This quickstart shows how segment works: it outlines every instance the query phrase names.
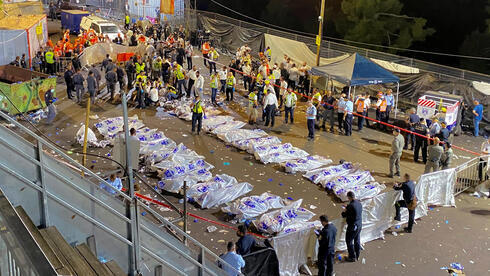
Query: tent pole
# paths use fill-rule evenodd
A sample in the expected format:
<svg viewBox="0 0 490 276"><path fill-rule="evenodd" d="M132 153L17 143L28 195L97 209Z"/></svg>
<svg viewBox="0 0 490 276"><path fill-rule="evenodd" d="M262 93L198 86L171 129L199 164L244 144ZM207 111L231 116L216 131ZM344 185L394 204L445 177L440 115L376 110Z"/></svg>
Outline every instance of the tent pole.
<svg viewBox="0 0 490 276"><path fill-rule="evenodd" d="M394 117L396 120L397 114L398 101L399 91L400 83L398 81L397 86L396 100L395 103L395 112Z"/></svg>
<svg viewBox="0 0 490 276"><path fill-rule="evenodd" d="M356 86L354 86L353 89L353 98L354 100L356 93L355 95L356 90Z"/></svg>
<svg viewBox="0 0 490 276"><path fill-rule="evenodd" d="M351 92L351 90L352 86L349 86L348 95L347 97L350 98Z"/></svg>

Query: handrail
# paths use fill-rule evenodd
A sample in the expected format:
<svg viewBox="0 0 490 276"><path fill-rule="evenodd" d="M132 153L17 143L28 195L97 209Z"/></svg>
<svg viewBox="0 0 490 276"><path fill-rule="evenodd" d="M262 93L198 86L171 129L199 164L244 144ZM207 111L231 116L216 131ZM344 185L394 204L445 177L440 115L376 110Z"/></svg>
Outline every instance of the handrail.
<svg viewBox="0 0 490 276"><path fill-rule="evenodd" d="M476 157L473 158L469 160L464 163L459 165L455 168L457 172L462 170L468 167L472 162L479 161L480 159L489 158L490 158L490 154L488 155L483 155Z"/></svg>

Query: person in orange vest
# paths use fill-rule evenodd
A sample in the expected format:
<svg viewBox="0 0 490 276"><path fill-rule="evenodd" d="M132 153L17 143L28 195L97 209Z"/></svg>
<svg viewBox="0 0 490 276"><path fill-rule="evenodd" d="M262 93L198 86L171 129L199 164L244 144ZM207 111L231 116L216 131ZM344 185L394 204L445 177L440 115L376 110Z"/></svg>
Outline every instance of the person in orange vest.
<svg viewBox="0 0 490 276"><path fill-rule="evenodd" d="M47 43L45 44L50 48L54 48L54 46L51 40L52 39L48 39Z"/></svg>
<svg viewBox="0 0 490 276"><path fill-rule="evenodd" d="M202 48L202 52L204 60L204 66L208 67L207 66L207 60L209 57L209 52L211 48L211 47L208 41L207 41L203 43Z"/></svg>
<svg viewBox="0 0 490 276"><path fill-rule="evenodd" d="M355 112L361 116L358 116L358 131L362 131L364 123L364 119L366 119L362 116L366 116L367 112L367 108L368 108L366 100L366 94L362 94L357 100L355 104Z"/></svg>
<svg viewBox="0 0 490 276"><path fill-rule="evenodd" d="M68 28L64 33L63 38L63 40L66 40L64 41L68 40L69 42L70 38L70 31Z"/></svg>
<svg viewBox="0 0 490 276"><path fill-rule="evenodd" d="M378 96L378 100L376 104L376 120L383 122L385 121L386 112L387 108L387 101L385 98L384 94L380 91L377 96ZM385 130L386 130L386 125L385 125L378 123L380 129Z"/></svg>

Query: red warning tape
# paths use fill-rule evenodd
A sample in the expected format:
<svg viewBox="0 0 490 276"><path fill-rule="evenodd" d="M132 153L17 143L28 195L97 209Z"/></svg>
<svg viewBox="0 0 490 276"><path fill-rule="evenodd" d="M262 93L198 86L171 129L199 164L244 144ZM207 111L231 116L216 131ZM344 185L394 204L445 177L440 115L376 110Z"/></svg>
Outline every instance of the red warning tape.
<svg viewBox="0 0 490 276"><path fill-rule="evenodd" d="M380 121L370 117L364 116L364 115L353 112L352 113L353 115L364 118L371 121L390 127L394 128L407 133L413 134L420 137L425 138L429 140L434 140L434 138L433 138L416 133L409 130L398 127L391 124ZM253 76L245 73L241 71L230 67L218 62L214 61L217 64L224 66L225 66L229 69L237 72L241 74L255 79L256 77ZM469 153L474 155L478 156L482 154L463 148L458 146L452 145L452 148L458 149ZM308 98L308 99L312 99L313 98L309 96L298 92L289 88L287 90L292 92L298 95ZM338 109L338 107L321 101L319 102L324 105L331 106L335 109ZM198 56L192 56L204 59L205 59L209 61L211 59ZM280 86L273 83L272 85L276 87L280 88Z"/></svg>

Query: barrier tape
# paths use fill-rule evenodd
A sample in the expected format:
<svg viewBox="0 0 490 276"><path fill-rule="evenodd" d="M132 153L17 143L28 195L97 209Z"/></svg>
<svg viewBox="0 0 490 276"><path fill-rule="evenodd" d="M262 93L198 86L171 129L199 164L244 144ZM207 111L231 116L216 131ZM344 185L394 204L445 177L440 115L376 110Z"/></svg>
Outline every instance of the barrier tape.
<svg viewBox="0 0 490 276"><path fill-rule="evenodd" d="M187 211L187 215L196 219L205 221L209 223L213 224L229 229L236 231L238 230L238 228L221 223L210 219L208 219L192 213ZM172 207L158 200L154 199L151 198L138 193L134 194L139 198L150 202L166 208L172 209ZM262 239L267 239L267 237L254 233L250 232L248 233ZM178 211L181 215L183 212L182 210L178 210ZM123 188L123 192L127 190Z"/></svg>
<svg viewBox="0 0 490 276"><path fill-rule="evenodd" d="M397 129L401 131L421 137L429 140L433 140L435 139L428 136L422 135L412 131L384 122L378 120L355 112L351 112L353 116L361 117L368 120L390 127ZM250 77L253 79L256 79L256 77L245 73L239 70L235 69L223 64L216 61L210 61L223 66L242 75ZM481 154L461 147L454 145L450 145L454 148L478 156L482 155ZM310 99L313 98L305 94L300 93L288 87L287 90L303 97ZM338 109L338 106L332 105L322 101L320 101L320 104L333 107L334 109ZM211 59L200 56L192 56L194 57L201 58L209 61ZM280 88L280 86L274 83L270 85ZM345 109L340 109L345 111ZM441 141L441 143L445 143Z"/></svg>

